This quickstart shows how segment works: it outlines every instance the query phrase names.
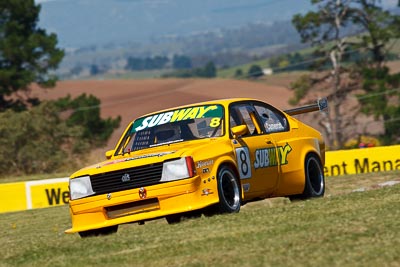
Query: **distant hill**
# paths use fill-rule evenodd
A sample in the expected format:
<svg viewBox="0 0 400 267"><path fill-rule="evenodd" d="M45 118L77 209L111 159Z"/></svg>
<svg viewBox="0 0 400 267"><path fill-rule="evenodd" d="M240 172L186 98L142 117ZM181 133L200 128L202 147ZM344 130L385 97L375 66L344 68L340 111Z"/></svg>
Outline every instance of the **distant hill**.
<svg viewBox="0 0 400 267"><path fill-rule="evenodd" d="M309 0L201 0L67 0L36 0L42 7L40 15L39 26L57 34L60 46L67 52L57 73L62 79L79 78L93 76L92 72L106 74L124 72L128 57L137 57L141 58L159 56L172 58L173 55L185 55L192 59L193 67L200 67L211 61L219 67L231 67L279 54L292 52L302 47L299 36L290 21L294 14L308 12L312 7ZM382 3L391 4L394 0L387 0Z"/></svg>
<svg viewBox="0 0 400 267"><path fill-rule="evenodd" d="M290 21L278 21L270 24L256 23L248 24L238 28L232 29L222 29L218 31L212 31L205 33L194 34L187 36L179 36L160 38L157 42L147 43L136 43L121 45L93 46L80 48L72 51L68 51L61 66L61 72L69 73L75 69L79 72L83 69L88 70L91 65L96 65L98 69L117 70L122 70L126 64L128 57L135 57L139 58L159 56L165 56L170 58L174 55L185 55L191 58L193 67L202 67L210 61L214 62L218 67L239 65L252 61L256 58L264 58L283 53L291 52L302 47L299 36Z"/></svg>
<svg viewBox="0 0 400 267"><path fill-rule="evenodd" d="M140 43L156 42L167 37L179 37L186 36L223 29L239 28L250 23L263 23L270 24L276 21L290 20L293 14L310 10L310 0L217 0L147 0L98 0L94 1L80 0L55 0L51 1L37 0L42 6L39 25L51 32L55 32L59 36L60 45L65 48L79 48L89 46L101 46L113 44Z"/></svg>

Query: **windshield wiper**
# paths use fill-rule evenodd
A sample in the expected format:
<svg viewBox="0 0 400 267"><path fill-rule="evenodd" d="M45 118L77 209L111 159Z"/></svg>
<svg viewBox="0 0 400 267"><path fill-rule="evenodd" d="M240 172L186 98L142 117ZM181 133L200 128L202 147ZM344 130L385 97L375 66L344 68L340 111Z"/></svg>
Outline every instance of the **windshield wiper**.
<svg viewBox="0 0 400 267"><path fill-rule="evenodd" d="M174 140L170 141L157 144L150 145L149 147L155 147L159 146L164 145L175 143L183 141L183 139L177 139L179 140Z"/></svg>

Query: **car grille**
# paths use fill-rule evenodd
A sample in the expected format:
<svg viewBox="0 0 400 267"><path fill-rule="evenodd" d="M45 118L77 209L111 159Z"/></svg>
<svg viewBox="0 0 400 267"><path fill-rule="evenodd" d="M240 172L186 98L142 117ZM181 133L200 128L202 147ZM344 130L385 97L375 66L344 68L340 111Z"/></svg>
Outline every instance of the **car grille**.
<svg viewBox="0 0 400 267"><path fill-rule="evenodd" d="M94 175L90 177L93 191L94 191L96 195L121 191L130 189L137 188L154 185L160 183L162 173L163 163L159 163L137 167L121 170L110 172Z"/></svg>

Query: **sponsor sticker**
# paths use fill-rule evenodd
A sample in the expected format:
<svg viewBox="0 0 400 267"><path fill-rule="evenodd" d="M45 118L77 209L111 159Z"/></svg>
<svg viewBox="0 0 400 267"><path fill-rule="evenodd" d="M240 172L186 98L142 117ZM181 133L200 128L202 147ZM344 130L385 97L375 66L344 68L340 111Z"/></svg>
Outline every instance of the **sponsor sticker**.
<svg viewBox="0 0 400 267"><path fill-rule="evenodd" d="M214 164L214 161L212 160L205 160L203 161L198 161L197 164L196 168L200 168L212 165Z"/></svg>
<svg viewBox="0 0 400 267"><path fill-rule="evenodd" d="M216 105L210 105L208 106L203 106L191 107L180 109L174 111L170 111L153 115L136 120L133 125L132 130L135 132L143 130L149 128L161 125L168 123L177 122L192 119L217 117L222 117L223 112L222 111L222 106Z"/></svg>
<svg viewBox="0 0 400 267"><path fill-rule="evenodd" d="M325 176L335 176L353 174L358 174L375 172L398 171L400 170L400 145L393 145L395 146L377 147L366 148L347 150L330 151L326 153L326 160L324 168L324 172Z"/></svg>
<svg viewBox="0 0 400 267"><path fill-rule="evenodd" d="M254 167L255 169L262 168L270 167L280 165L284 165L288 163L287 159L288 155L292 150L292 149L288 143L284 146L273 147L258 149L255 152L255 158ZM277 151L278 152L279 160L277 157Z"/></svg>

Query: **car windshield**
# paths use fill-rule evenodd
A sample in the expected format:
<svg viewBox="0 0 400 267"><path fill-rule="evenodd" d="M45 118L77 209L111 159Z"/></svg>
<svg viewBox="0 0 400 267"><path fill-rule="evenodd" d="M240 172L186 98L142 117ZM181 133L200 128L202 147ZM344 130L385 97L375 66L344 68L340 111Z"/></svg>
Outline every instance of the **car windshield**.
<svg viewBox="0 0 400 267"><path fill-rule="evenodd" d="M205 105L203 106L196 106L178 109L155 114L148 116L142 117L134 121L131 127L127 132L118 150L117 154L122 154L157 146L179 142L214 137L218 137L223 135L223 107L219 105Z"/></svg>

